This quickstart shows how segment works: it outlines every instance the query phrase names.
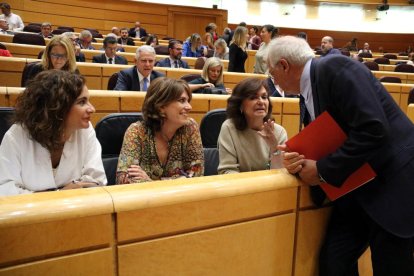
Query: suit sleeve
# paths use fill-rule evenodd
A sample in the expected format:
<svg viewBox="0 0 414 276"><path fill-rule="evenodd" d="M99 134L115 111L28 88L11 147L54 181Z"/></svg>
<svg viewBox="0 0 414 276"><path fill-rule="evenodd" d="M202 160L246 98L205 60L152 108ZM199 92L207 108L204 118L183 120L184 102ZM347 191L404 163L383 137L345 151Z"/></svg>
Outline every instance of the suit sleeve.
<svg viewBox="0 0 414 276"><path fill-rule="evenodd" d="M130 90L131 85L131 81L129 76L126 72L122 71L121 70L118 74L118 77L116 85L114 89L115 90L123 91L127 91Z"/></svg>
<svg viewBox="0 0 414 276"><path fill-rule="evenodd" d="M356 63L351 60L342 59L342 62L337 62L325 63L321 70L316 71L317 76L322 76L323 80L318 82L319 86L318 91L324 91L318 95L328 101L328 110L332 112L333 116L344 129L348 136L344 144L333 153L322 159L317 162L318 171L327 182L338 187L356 170L376 154L379 148L386 144L389 138L389 124L380 100L380 94L387 93L381 84L376 80L369 70Z"/></svg>
<svg viewBox="0 0 414 276"><path fill-rule="evenodd" d="M94 63L102 63L99 61L99 57L97 56L93 56L92 61Z"/></svg>

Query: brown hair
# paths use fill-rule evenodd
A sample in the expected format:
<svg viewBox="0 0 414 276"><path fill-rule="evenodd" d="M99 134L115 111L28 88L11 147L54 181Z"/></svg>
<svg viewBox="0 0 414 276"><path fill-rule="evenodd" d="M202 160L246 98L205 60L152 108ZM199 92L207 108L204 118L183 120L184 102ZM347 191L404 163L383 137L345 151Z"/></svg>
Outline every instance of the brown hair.
<svg viewBox="0 0 414 276"><path fill-rule="evenodd" d="M61 70L69 71L71 72L75 72L76 68L77 68L74 47L72 41L65 35L59 35L61 36L56 36L52 37L43 54L41 63L44 70L47 70L54 69L51 60L50 54L53 47L58 46L62 46L66 51L66 55L67 59L65 64L62 68Z"/></svg>
<svg viewBox="0 0 414 276"><path fill-rule="evenodd" d="M192 95L189 87L187 83L183 80L170 79L166 77L160 77L151 82L151 83L144 99L142 111L145 123L147 127L151 128L154 132L160 130L163 122L163 116L160 112L161 108L176 100L178 100L181 96L183 91L187 92L190 102L192 98Z"/></svg>
<svg viewBox="0 0 414 276"><path fill-rule="evenodd" d="M236 128L241 131L247 129L247 121L245 117L245 114L241 112L241 107L244 100L256 96L258 91L263 87L265 87L265 80L257 78L251 77L243 80L236 85L231 95L227 101L227 107L226 111L227 113L227 117L232 120ZM271 118L272 110L272 105L268 94L269 103L268 110L267 114L263 120L264 122Z"/></svg>
<svg viewBox="0 0 414 276"><path fill-rule="evenodd" d="M33 79L28 82L24 91L17 99L15 110L15 123L20 123L29 133L31 138L50 151L59 148L61 145L64 132L66 118L69 112L76 100L80 95L85 84L85 80L83 76L70 72L59 70L48 70L40 73Z"/></svg>

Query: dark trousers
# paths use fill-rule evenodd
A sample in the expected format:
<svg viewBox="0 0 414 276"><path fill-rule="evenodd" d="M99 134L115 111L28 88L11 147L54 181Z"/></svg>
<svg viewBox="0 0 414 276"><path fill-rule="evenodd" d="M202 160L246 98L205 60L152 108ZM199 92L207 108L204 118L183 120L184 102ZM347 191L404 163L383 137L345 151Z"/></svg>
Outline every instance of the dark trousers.
<svg viewBox="0 0 414 276"><path fill-rule="evenodd" d="M414 251L413 238L400 238L386 231L369 217L366 213L354 199L347 203L345 208L339 204L334 206L333 212L328 227L324 242L320 252L319 268L320 272L320 276L350 276L359 275L357 263L358 259L370 245L373 270L375 276L414 276Z"/></svg>

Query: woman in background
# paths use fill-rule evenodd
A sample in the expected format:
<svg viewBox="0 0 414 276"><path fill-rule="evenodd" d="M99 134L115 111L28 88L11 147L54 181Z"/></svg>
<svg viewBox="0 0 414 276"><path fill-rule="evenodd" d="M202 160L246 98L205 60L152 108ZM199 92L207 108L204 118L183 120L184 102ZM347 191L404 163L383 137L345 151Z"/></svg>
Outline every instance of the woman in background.
<svg viewBox="0 0 414 276"><path fill-rule="evenodd" d="M183 177L194 177L203 175L204 165L203 149L198 125L189 115L192 108L190 104L191 98L191 92L186 82L182 80L169 79L165 77L159 77L152 82L146 94L142 109L144 120L141 122L133 123L126 131L118 163L117 184L125 184Z"/></svg>
<svg viewBox="0 0 414 276"><path fill-rule="evenodd" d="M49 70L40 73L32 81L28 82L26 89L18 98L16 103L14 123L5 135L0 146L0 195L11 195L61 189L63 190L106 185L107 182L101 158L101 147L96 137L94 129L90 122L91 114L96 111L89 100L89 93L83 76L60 70Z"/></svg>
<svg viewBox="0 0 414 276"><path fill-rule="evenodd" d="M219 58L223 60L228 60L229 58L229 49L225 40L221 38L219 38L214 44L215 48L214 55L212 56Z"/></svg>
<svg viewBox="0 0 414 276"><path fill-rule="evenodd" d="M223 79L223 64L221 60L217 58L213 57L208 59L207 59L203 67L202 76L189 82L190 89L193 93L197 93L210 94L209 89L213 88L217 88L227 93L228 92L224 86Z"/></svg>
<svg viewBox="0 0 414 276"><path fill-rule="evenodd" d="M218 140L218 145L220 162L218 168L218 173L223 174L262 170L273 168L283 168L281 156L277 146L286 142L287 138L286 130L271 119L272 107L269 97L264 85L264 80L256 78L246 78L235 86L232 94L228 100L227 111L227 115L228 119L222 125Z"/></svg>
<svg viewBox="0 0 414 276"><path fill-rule="evenodd" d="M153 47L157 45L159 45L158 37L155 35L149 35L146 39L146 45L149 45Z"/></svg>
<svg viewBox="0 0 414 276"><path fill-rule="evenodd" d="M207 56L208 51L206 47L202 46L202 43L200 35L196 33L194 33L184 42L182 56L187 57L196 57Z"/></svg>
<svg viewBox="0 0 414 276"><path fill-rule="evenodd" d="M245 69L244 64L247 58L246 48L247 44L248 37L247 28L242 26L238 26L234 33L233 39L230 45L229 50L229 61L228 72L240 72L244 73Z"/></svg>
<svg viewBox="0 0 414 276"><path fill-rule="evenodd" d="M42 61L30 67L25 76L23 74L22 77L26 77L22 84L26 86L27 81L31 80L38 74L43 71L48 70L54 69L67 71L79 73L77 69L75 54L72 42L67 36L61 35L59 36L55 36L51 39L44 52L42 57Z"/></svg>
<svg viewBox="0 0 414 276"><path fill-rule="evenodd" d="M258 27L254 26L252 26L249 30L249 34L248 49L253 50L258 50L260 46L262 41L260 37L260 36L257 35L258 31Z"/></svg>
<svg viewBox="0 0 414 276"><path fill-rule="evenodd" d="M267 48L270 42L273 38L277 37L278 33L278 28L268 24L269 25L264 25L261 30L260 37L261 35L262 42L257 52L256 53L255 58L254 73L261 74L266 74L268 69L267 66L265 59L265 54L267 50Z"/></svg>

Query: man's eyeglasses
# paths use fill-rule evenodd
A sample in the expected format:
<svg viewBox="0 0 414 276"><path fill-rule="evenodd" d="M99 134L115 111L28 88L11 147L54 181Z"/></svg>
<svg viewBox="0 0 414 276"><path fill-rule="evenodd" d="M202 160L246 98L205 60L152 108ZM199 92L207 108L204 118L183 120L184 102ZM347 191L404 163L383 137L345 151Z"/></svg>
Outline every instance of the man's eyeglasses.
<svg viewBox="0 0 414 276"><path fill-rule="evenodd" d="M67 58L68 57L64 54L56 54L52 53L50 54L51 58L58 59L66 60Z"/></svg>

